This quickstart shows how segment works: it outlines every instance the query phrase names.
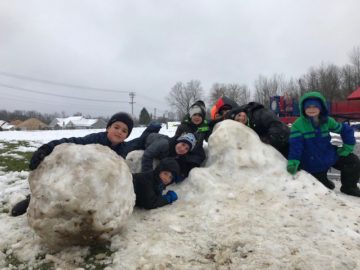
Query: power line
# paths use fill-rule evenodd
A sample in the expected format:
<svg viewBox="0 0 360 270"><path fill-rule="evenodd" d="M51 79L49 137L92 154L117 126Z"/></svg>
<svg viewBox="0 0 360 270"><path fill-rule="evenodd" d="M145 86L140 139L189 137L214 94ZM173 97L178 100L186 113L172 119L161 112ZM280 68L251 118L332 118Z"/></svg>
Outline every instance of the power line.
<svg viewBox="0 0 360 270"><path fill-rule="evenodd" d="M8 88L13 89L20 91L34 93L43 95L60 97L65 98L80 100L87 101L99 102L116 103L129 103L125 101L111 100L92 99L89 98L75 97L65 95L61 95L57 94L43 92L35 90L23 88L6 84L0 83L0 86Z"/></svg>
<svg viewBox="0 0 360 270"><path fill-rule="evenodd" d="M35 78L30 77L22 75L4 72L0 71L0 75L11 77L19 79L27 80L32 81L49 84L67 87L84 89L98 91L107 92L124 93L128 93L131 91L117 90L113 89L99 88L87 86L85 86L73 84L58 82L47 80Z"/></svg>

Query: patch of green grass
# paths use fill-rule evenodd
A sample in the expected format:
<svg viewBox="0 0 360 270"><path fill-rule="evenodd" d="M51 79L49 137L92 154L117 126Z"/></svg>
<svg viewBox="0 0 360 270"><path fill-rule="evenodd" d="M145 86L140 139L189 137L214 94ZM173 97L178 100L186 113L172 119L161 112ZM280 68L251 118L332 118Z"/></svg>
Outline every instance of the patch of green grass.
<svg viewBox="0 0 360 270"><path fill-rule="evenodd" d="M107 244L98 244L100 245L95 245L90 247L89 254L85 257L85 261L83 266L80 266L88 270L101 270L105 268L105 267L109 265L108 260L111 256L115 252L110 250L110 246Z"/></svg>
<svg viewBox="0 0 360 270"><path fill-rule="evenodd" d="M32 151L30 152L19 152L15 150L20 146L30 147L30 146L29 142L25 141L19 141L15 143L14 142L0 141L0 142L2 146L0 149L0 154L6 154L3 156L1 156L0 163L0 167L3 167L3 171L7 172L12 171L25 171L29 170L28 168L29 162L33 153ZM15 154L21 156L21 159L11 156L7 156L7 154Z"/></svg>

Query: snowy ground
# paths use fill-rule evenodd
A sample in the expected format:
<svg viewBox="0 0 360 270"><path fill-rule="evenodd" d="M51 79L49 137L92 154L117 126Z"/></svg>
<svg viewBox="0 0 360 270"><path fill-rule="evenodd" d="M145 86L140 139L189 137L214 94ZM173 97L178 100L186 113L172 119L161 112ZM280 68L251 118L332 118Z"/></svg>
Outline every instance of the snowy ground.
<svg viewBox="0 0 360 270"><path fill-rule="evenodd" d="M208 146L209 159L203 168L194 169L183 183L168 187L178 192L179 200L169 206L149 211L136 209L128 222L127 228L120 234L113 237L108 247L99 251L84 247L76 247L68 248L56 253L48 250L35 233L28 227L26 215L14 218L9 216L7 210L16 202L28 194L27 171L11 172L0 171L0 268L5 269L158 269L360 269L360 261L358 253L360 246L360 199L340 194L338 180L335 191L329 191L305 172L300 172L294 177L285 172L286 161L280 154L270 147L261 143L254 132L240 124L232 121L224 121L215 131L211 137ZM30 141L29 147L19 146L17 152L33 151L42 144L53 139L75 136L83 136L95 130L70 130L72 131L0 132L0 150L4 142ZM133 131L130 139L139 135L144 128L138 128ZM161 133L172 135L174 130L161 129ZM338 178L334 170L334 178Z"/></svg>

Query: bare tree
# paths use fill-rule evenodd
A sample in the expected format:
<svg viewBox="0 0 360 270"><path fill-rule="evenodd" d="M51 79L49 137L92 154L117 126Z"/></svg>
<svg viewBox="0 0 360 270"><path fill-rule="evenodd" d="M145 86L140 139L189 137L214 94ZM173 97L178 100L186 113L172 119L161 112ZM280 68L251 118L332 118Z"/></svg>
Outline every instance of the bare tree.
<svg viewBox="0 0 360 270"><path fill-rule="evenodd" d="M358 46L356 47L354 47L352 51L349 55L352 66L353 64L355 76L355 81L356 87L360 87L360 47Z"/></svg>
<svg viewBox="0 0 360 270"><path fill-rule="evenodd" d="M218 99L223 95L225 95L236 102L238 104L244 104L249 102L250 100L250 91L246 85L245 84L241 85L236 83L226 84L214 83L210 91L210 96L209 100L210 104L215 104Z"/></svg>
<svg viewBox="0 0 360 270"><path fill-rule="evenodd" d="M353 67L349 65L345 65L341 70L341 90L345 98L355 90L357 86L356 81L356 76L354 71L355 71Z"/></svg>
<svg viewBox="0 0 360 270"><path fill-rule="evenodd" d="M258 79L255 82L255 100L260 103L267 107L269 106L271 97L284 94L285 89L284 76L279 74L275 74L269 79L262 75L259 75Z"/></svg>
<svg viewBox="0 0 360 270"><path fill-rule="evenodd" d="M202 99L203 95L203 90L201 86L201 82L197 80L192 80L185 85L181 82L177 82L172 88L169 94L166 98L167 101L172 108L174 108L178 115L179 119L181 119L185 116L188 111L190 106L197 100Z"/></svg>

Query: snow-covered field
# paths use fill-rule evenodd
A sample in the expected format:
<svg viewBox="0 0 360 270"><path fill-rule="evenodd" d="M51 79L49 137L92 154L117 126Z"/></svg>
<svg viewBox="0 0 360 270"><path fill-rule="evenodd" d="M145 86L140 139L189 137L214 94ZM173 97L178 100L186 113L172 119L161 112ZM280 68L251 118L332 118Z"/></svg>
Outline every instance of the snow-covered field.
<svg viewBox="0 0 360 270"><path fill-rule="evenodd" d="M18 217L10 217L7 210L15 203L23 198L29 193L27 179L29 171L7 172L0 170L0 269L224 269L360 269L359 251L360 247L360 199L348 196L339 192L339 180L335 191L329 191L304 171L293 177L286 172L286 161L279 153L269 146L262 144L254 132L241 124L231 121L224 121L216 129L209 141L207 149L209 157L204 167L192 170L188 179L178 185L169 186L179 194L179 200L171 205L150 211L136 209L131 217L125 230L114 237L106 248L97 250L87 247L73 247L54 252L48 249L28 226L26 215ZM18 146L16 152L33 152L38 146L51 140L66 137L77 137L99 131L89 130L65 130L67 131L0 132L0 150L5 142L30 141L29 146ZM135 128L129 139L139 136L144 128ZM167 130L163 128L161 133L170 135L174 134L175 129Z"/></svg>

